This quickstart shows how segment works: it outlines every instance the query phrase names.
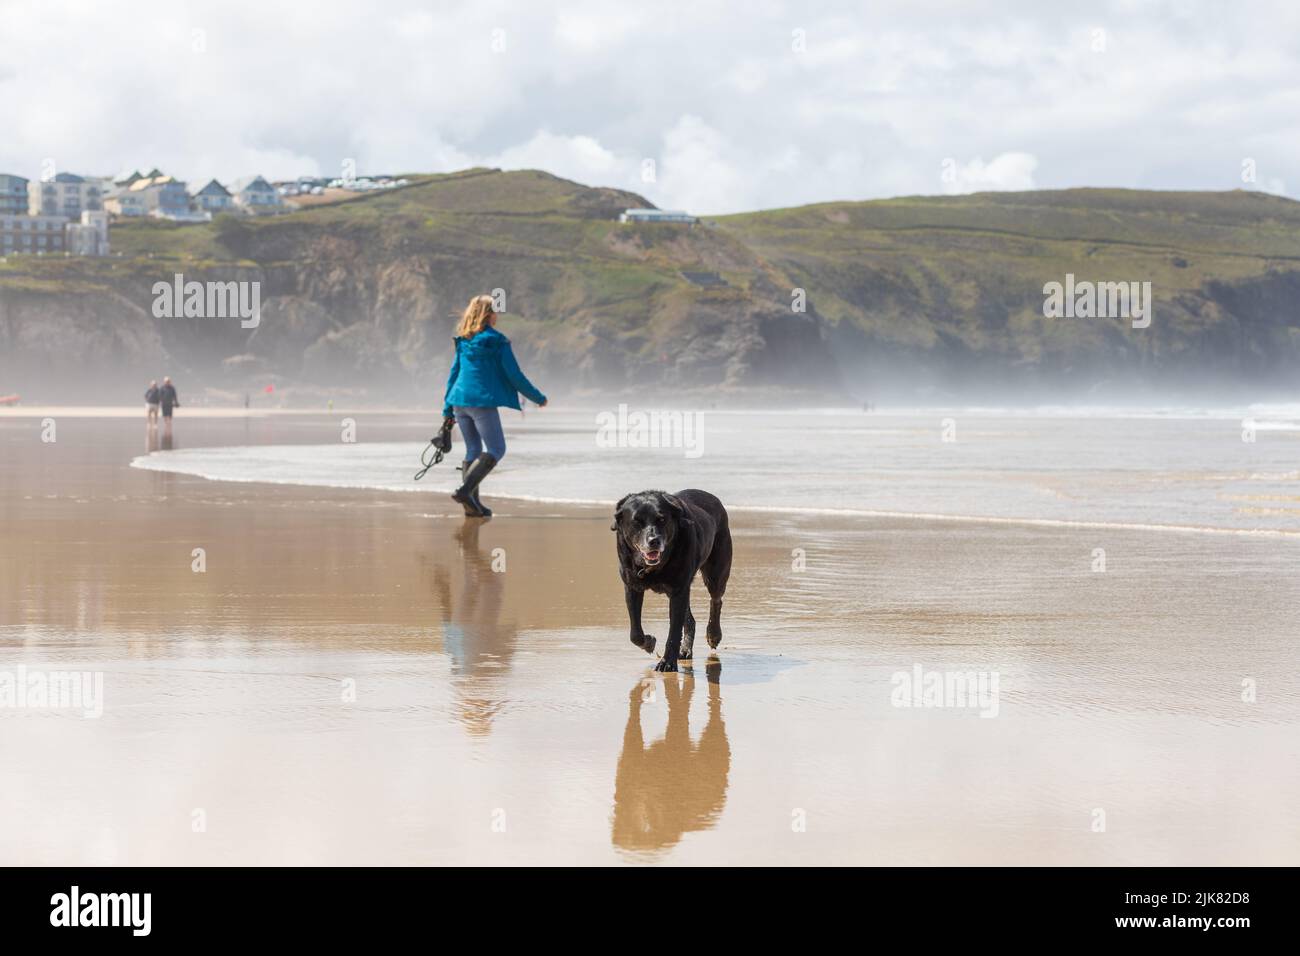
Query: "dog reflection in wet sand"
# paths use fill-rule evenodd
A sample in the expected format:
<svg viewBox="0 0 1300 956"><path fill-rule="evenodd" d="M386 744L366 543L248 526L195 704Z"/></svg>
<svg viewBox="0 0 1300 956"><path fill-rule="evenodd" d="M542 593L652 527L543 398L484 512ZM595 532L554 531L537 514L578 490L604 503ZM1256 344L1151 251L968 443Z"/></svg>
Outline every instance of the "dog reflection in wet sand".
<svg viewBox="0 0 1300 956"><path fill-rule="evenodd" d="M638 682L629 696L629 715L616 776L612 831L613 845L627 850L644 851L662 850L676 845L685 833L708 829L714 824L724 807L730 762L730 752L721 711L720 682L721 664L716 657L710 657L706 666L708 694L708 720L697 744L692 742L689 730L689 713L695 678L689 672L682 678L669 674L661 682L652 679ZM646 746L641 727L642 706L653 703L655 691L662 691L668 707L668 724L664 737Z"/></svg>

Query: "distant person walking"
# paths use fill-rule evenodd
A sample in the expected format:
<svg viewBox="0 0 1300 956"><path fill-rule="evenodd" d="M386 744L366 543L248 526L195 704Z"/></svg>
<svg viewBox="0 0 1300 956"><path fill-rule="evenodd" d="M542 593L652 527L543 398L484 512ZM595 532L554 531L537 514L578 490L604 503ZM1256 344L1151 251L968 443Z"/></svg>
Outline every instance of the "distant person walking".
<svg viewBox="0 0 1300 956"><path fill-rule="evenodd" d="M151 380L145 394L146 409L147 417L147 423L152 424L157 424L159 413L160 391L156 380Z"/></svg>
<svg viewBox="0 0 1300 956"><path fill-rule="evenodd" d="M159 399L162 417L166 425L170 426L174 407L180 407L177 392L170 378L165 376L159 392Z"/></svg>
<svg viewBox="0 0 1300 956"><path fill-rule="evenodd" d="M547 405L547 399L521 371L508 339L495 329L497 319L491 295L479 295L472 299L460 319L454 340L455 356L448 378L444 401L443 419L454 417L466 446L461 485L452 495L469 517L490 517L492 512L479 501L478 487L505 454L506 446L498 408L520 409L519 392L542 408Z"/></svg>

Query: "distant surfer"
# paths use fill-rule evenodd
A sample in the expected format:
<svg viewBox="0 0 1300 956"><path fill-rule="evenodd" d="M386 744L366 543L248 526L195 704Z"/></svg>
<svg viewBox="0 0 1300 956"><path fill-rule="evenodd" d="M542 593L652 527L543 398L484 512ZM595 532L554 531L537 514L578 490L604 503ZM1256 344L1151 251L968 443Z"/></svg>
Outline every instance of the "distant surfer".
<svg viewBox="0 0 1300 956"><path fill-rule="evenodd" d="M508 338L495 330L497 317L491 295L479 295L471 300L458 323L454 340L455 354L445 390L443 419L454 417L465 443L465 457L462 466L462 484L452 495L469 517L490 517L492 513L478 498L478 486L505 454L506 446L498 408L503 407L520 409L519 393L541 407L547 406L547 397L530 382L519 367Z"/></svg>

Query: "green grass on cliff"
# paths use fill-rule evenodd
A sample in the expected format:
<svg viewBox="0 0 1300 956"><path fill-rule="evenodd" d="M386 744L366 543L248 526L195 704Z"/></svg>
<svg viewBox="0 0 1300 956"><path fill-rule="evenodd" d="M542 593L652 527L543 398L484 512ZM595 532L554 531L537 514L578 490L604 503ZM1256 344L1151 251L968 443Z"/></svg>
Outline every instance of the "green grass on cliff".
<svg viewBox="0 0 1300 956"><path fill-rule="evenodd" d="M1195 293L1211 284L1248 281L1275 271L1300 270L1300 203L1251 191L1206 193L1087 189L830 203L718 217L696 226L615 223L618 211L647 203L634 193L585 187L541 172L475 169L446 175L411 175L411 185L280 215L246 219L227 216L205 225L133 220L112 225L112 259L12 257L0 266L0 288L63 291L115 284L123 275L144 280L175 267L200 271L229 264L349 269L365 265L372 276L392 263L414 263L446 289L509 287L523 318L569 323L555 338L607 335L637 350L654 338L656 328L678 327L694 307L743 314L755 302L788 307L791 288L803 287L817 312L833 324L849 322L877 340L923 350L956 338L967 348L1036 357L1046 348L1070 348L1072 337L1097 335L1097 330L1044 324L1041 286L1073 272L1078 279L1150 281L1159 300ZM700 289L681 278L682 270L716 272L729 283L723 290Z"/></svg>
<svg viewBox="0 0 1300 956"><path fill-rule="evenodd" d="M275 251L275 236L350 235L402 252L523 256L545 261L587 263L583 270L596 282L603 264L614 269L610 287L626 285L628 264L659 272L695 267L723 273L741 284L763 265L777 264L776 279L788 268L799 278L830 277L834 286L852 281L856 264L885 265L906 281L938 278L957 288L972 268L1039 285L1039 276L1074 269L1110 276L1121 266L1165 287L1193 287L1211 276L1228 278L1254 274L1271 265L1300 263L1300 203L1252 192L1207 193L1085 189L829 203L711 218L718 228L614 223L618 210L645 201L631 193L588 188L536 171L508 172L476 169L452 174L414 177L410 186L277 216L189 225L143 220L113 224L112 246L126 258L222 263L242 258L222 237L239 234L251 245ZM87 261L72 259L63 267L83 273ZM299 242L285 242L286 251L301 248Z"/></svg>
<svg viewBox="0 0 1300 956"><path fill-rule="evenodd" d="M1063 280L1067 272L1092 281L1150 281L1157 301L1206 288L1207 283L1253 279L1273 271L1300 268L1300 203L1259 193L1240 191L1213 193L1079 189L944 197L914 197L855 203L840 202L720 217L717 225L808 290L820 313L832 322L848 321L899 345L929 347L942 335L955 335L976 351L990 347L990 336L1033 357L1028 338L1047 334L1041 311L1043 283ZM1096 331L1057 325L1050 332L1057 337ZM990 326L989 315L1004 316Z"/></svg>

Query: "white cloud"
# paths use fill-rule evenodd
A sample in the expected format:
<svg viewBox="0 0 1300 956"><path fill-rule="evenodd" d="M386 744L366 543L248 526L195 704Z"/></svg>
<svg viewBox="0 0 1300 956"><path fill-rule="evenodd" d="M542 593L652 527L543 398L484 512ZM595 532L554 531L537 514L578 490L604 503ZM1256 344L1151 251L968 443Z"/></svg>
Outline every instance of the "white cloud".
<svg viewBox="0 0 1300 956"><path fill-rule="evenodd" d="M762 62L756 59L745 59L738 63L729 70L726 76L726 82L739 92L745 94L754 94L761 90L767 81L767 71Z"/></svg>
<svg viewBox="0 0 1300 956"><path fill-rule="evenodd" d="M697 212L711 212L721 208L735 208L747 205L746 193L754 184L760 171L756 166L747 166L728 157L729 145L723 135L696 116L684 116L664 136L662 157L656 192L669 198L671 205Z"/></svg>
<svg viewBox="0 0 1300 956"><path fill-rule="evenodd" d="M603 49L607 50L624 43L638 31L644 21L640 12L623 9L611 4L587 4L584 8L574 3L569 3L556 12L555 35L561 46L578 52L587 54Z"/></svg>
<svg viewBox="0 0 1300 956"><path fill-rule="evenodd" d="M488 159L485 164L507 169L542 169L562 177L589 183L606 183L624 177L630 167L630 160L620 161L614 153L589 136L559 136L543 130L538 132L526 143L508 148Z"/></svg>
<svg viewBox="0 0 1300 956"><path fill-rule="evenodd" d="M470 165L539 166L580 181L633 189L657 203L704 213L915 193L1093 185L1233 189L1243 156L1256 157L1271 189L1300 180L1300 65L1292 39L1300 33L1300 6L1274 0L1246 17L1225 17L1210 0L1177 4L1103 0L1078 15L1066 5L1007 0L993 8L939 0L829 1L815 7L789 0L714 3L668 0L648 7L582 0L390 0L377 15L342 0L320 0L309 9L278 0L249 5L202 0L135 0L129 17L112 5L66 0L4 0L4 44L0 44L0 171L35 176L46 157L61 169L95 174L155 165L190 180L335 172L350 157L364 173L450 170ZM639 168L646 157L657 162L658 182L642 183ZM945 157L954 158L951 183L936 175ZM1105 29L1105 51L1093 49L1093 29ZM505 50L493 53L494 30L504 31ZM802 30L806 48L793 49L793 31Z"/></svg>
<svg viewBox="0 0 1300 956"><path fill-rule="evenodd" d="M987 164L980 158L975 158L963 165L958 165L955 160L946 159L942 165L940 178L945 194L963 194L984 191L1029 190L1034 188L1034 172L1038 164L1036 157L1025 152L1009 152L999 155Z"/></svg>

